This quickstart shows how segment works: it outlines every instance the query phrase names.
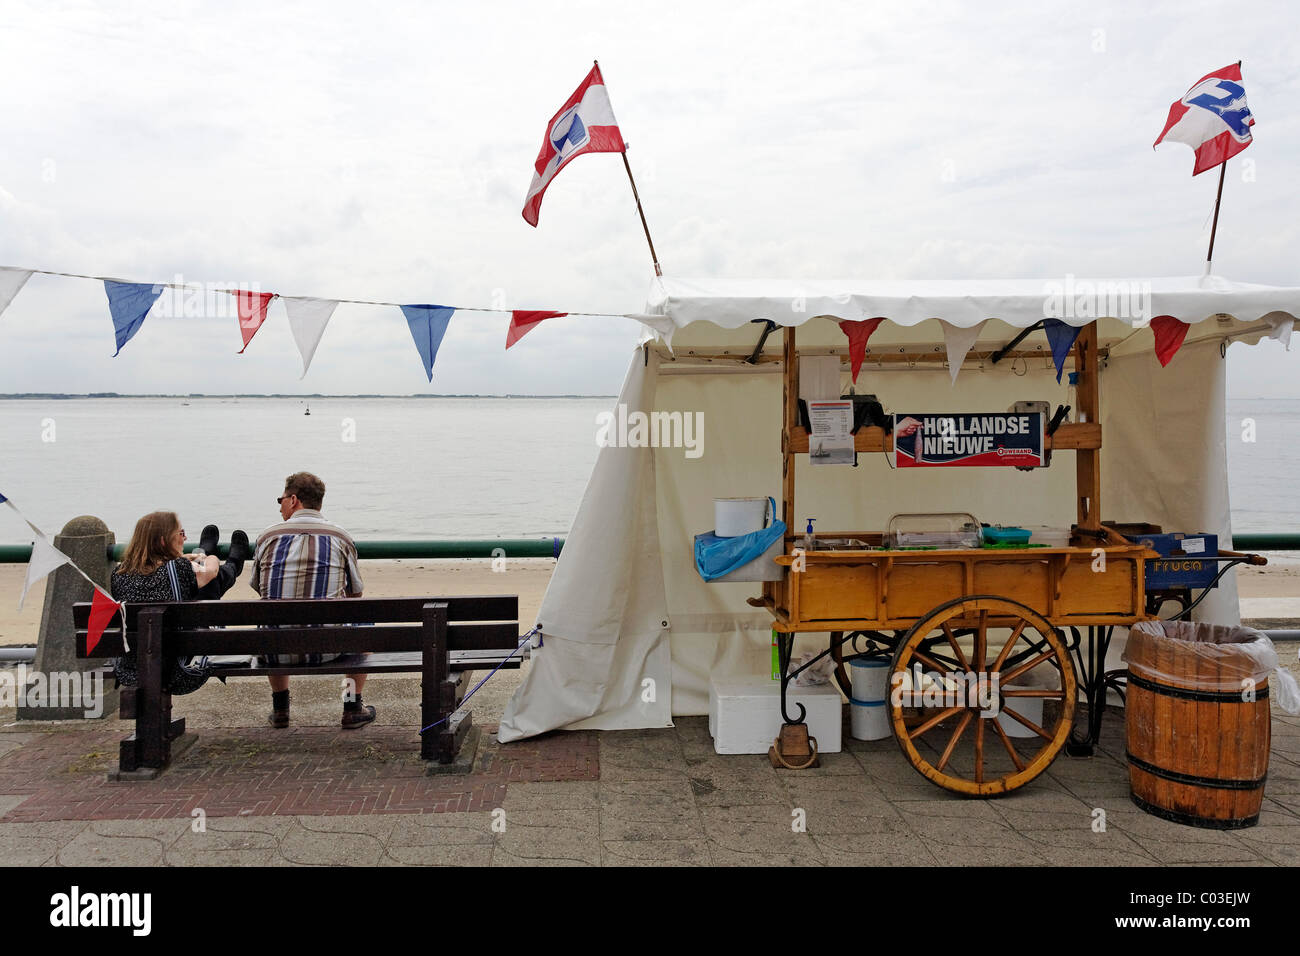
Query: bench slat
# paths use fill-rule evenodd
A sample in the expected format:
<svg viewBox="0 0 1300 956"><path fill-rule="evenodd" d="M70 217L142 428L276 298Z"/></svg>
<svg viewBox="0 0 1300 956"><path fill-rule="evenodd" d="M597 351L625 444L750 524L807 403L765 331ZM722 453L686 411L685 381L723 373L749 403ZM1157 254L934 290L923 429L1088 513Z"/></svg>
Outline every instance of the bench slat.
<svg viewBox="0 0 1300 956"><path fill-rule="evenodd" d="M287 628L272 631L261 629L203 629L165 633L164 639L168 652L178 656L194 656L206 654L255 654L273 650L284 653L369 651L392 652L412 650L422 646L422 629L417 624L404 626ZM448 647L450 651L512 649L519 644L518 626L513 623L463 624L448 627ZM94 657L118 657L123 653L120 631L106 631L95 649ZM77 630L75 643L78 657L85 658L86 630Z"/></svg>
<svg viewBox="0 0 1300 956"><path fill-rule="evenodd" d="M131 633L138 628L137 619L144 607L167 606L167 625L174 628L245 625L262 626L277 624L293 625L359 623L396 623L421 621L423 605L432 602L448 604L448 622L518 621L518 595L513 595L407 598L355 598L200 601L127 605L127 626ZM74 622L82 630L87 626L91 604L87 603L74 604Z"/></svg>
<svg viewBox="0 0 1300 956"><path fill-rule="evenodd" d="M216 665L213 670L214 675L226 677L280 675L300 676L317 674L384 673L420 672L422 664L421 654L412 652L351 655L324 664L269 667L256 664L233 665ZM452 652L449 663L451 672L490 670L500 664L505 655L487 656L480 652ZM503 665L502 669L519 669L521 656L517 654Z"/></svg>

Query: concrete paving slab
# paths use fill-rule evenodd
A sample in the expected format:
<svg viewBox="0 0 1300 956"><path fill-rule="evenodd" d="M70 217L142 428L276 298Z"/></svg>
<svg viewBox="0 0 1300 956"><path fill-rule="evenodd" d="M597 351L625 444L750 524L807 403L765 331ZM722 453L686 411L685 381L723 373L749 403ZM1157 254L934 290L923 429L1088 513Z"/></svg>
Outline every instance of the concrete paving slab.
<svg viewBox="0 0 1300 956"><path fill-rule="evenodd" d="M43 823L18 823L0 824L0 866L27 866L56 865L59 851L90 825L82 821L59 821Z"/></svg>
<svg viewBox="0 0 1300 956"><path fill-rule="evenodd" d="M594 809L599 807L599 793L604 784L594 781L566 781L560 782L511 783L503 806L509 811L521 809Z"/></svg>
<svg viewBox="0 0 1300 956"><path fill-rule="evenodd" d="M602 841L602 866L710 866L713 862L706 840L658 840L612 841Z"/></svg>
<svg viewBox="0 0 1300 956"><path fill-rule="evenodd" d="M813 838L822 855L826 865L841 867L893 867L934 866L937 862L924 843L914 838L903 840L889 834L837 833L812 833Z"/></svg>

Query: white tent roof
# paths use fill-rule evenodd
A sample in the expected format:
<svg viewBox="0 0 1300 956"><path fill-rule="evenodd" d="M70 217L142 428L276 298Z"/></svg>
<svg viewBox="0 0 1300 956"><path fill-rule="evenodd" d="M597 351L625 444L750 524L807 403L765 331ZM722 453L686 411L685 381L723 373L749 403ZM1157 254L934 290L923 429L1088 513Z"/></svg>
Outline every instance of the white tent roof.
<svg viewBox="0 0 1300 956"><path fill-rule="evenodd" d="M1090 279L1070 275L1053 279L965 280L834 280L658 278L652 282L646 312L651 316L666 316L676 330L704 320L725 329L737 329L761 317L783 325L799 325L819 315L852 320L882 317L907 328L937 318L959 328L971 328L988 319L997 319L1013 327L1025 328L1052 317L1080 327L1100 317L1111 320L1098 324L1102 340L1125 335L1156 316L1169 315L1193 325L1226 315L1244 325L1264 321L1271 327L1300 316L1300 289L1235 282L1218 276L1111 279Z"/></svg>

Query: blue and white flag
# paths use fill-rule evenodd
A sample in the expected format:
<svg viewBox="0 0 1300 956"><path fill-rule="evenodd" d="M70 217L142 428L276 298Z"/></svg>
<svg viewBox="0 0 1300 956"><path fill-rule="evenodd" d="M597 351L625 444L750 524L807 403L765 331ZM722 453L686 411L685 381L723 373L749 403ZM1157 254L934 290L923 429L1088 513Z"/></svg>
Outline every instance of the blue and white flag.
<svg viewBox="0 0 1300 956"><path fill-rule="evenodd" d="M455 309L436 305L404 305L399 307L406 318L414 341L421 358L428 380L432 382L432 369L441 343Z"/></svg>
<svg viewBox="0 0 1300 956"><path fill-rule="evenodd" d="M114 355L119 354L122 348L139 330L149 311L161 293L163 286L144 283L127 283L104 280L105 289L109 302L114 327L117 350Z"/></svg>

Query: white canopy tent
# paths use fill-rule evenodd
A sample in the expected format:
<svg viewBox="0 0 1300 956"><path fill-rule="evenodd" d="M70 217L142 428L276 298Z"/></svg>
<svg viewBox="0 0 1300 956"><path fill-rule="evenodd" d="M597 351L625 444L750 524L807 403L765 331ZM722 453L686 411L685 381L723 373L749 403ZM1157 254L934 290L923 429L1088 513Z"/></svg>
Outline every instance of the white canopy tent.
<svg viewBox="0 0 1300 956"><path fill-rule="evenodd" d="M1226 344L1267 336L1288 340L1300 307L1300 289L1243 284L1210 276L1142 280L802 281L657 279L643 321L657 331L634 355L618 403L630 412L679 412L703 416L702 444L694 450L678 447L603 447L539 613L542 637L527 675L504 713L499 736L505 742L556 729L621 729L671 726L672 716L707 713L709 679L768 671L771 615L746 603L759 584L705 584L694 568L693 536L713 527L713 498L781 495L782 336L768 338L759 365L747 362L763 330L755 318L797 327L800 355L842 355L842 384L849 386L848 342L837 321L886 318L871 338L856 391L876 394L891 413L1004 411L1018 399L1068 403L1044 334L1032 333L1016 349L1031 356L993 363L988 355L1046 317L1079 327L1096 320L1101 355L1101 514L1106 520L1152 522L1170 530L1214 532L1230 548L1225 422ZM989 523L1069 526L1074 520L1075 452L1056 450L1051 466L1026 473L1003 468L917 469L898 476L884 454L861 454L858 466L811 467L805 455L798 458L796 512L787 523L797 532L809 516L826 530L883 530L893 513L966 511ZM1168 315L1190 324L1183 345L1166 368L1156 360L1150 318ZM1230 574L1197 610L1198 619L1237 623L1237 589ZM954 384L944 363L956 329L979 330ZM825 635L805 638L820 650Z"/></svg>

